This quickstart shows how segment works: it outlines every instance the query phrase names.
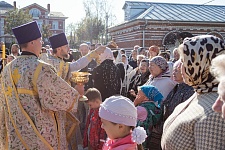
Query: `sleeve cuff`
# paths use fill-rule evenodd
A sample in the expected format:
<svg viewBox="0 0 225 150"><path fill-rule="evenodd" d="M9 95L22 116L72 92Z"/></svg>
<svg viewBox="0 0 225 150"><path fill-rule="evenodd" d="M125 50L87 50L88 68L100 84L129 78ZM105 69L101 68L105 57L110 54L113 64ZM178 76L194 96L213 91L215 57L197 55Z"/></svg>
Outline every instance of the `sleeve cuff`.
<svg viewBox="0 0 225 150"><path fill-rule="evenodd" d="M70 107L67 111L69 112L75 109L77 110L78 104L78 102L80 95L77 95L73 101L71 106Z"/></svg>

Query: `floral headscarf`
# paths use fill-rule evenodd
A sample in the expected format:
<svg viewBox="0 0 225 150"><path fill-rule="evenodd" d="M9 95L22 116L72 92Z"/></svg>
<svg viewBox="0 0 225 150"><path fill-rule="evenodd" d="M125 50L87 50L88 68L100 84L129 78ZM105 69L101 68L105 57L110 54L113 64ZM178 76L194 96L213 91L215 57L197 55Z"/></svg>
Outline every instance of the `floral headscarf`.
<svg viewBox="0 0 225 150"><path fill-rule="evenodd" d="M183 42L183 47L180 48L181 57L186 74L188 75L187 84L191 86L195 89L195 91L200 93L202 92L206 92L217 91L218 82L215 79L211 74L210 71L211 62L213 58L222 53L225 52L225 48L223 40L214 36L210 35L201 35L203 36L198 36L190 38L185 38Z"/></svg>
<svg viewBox="0 0 225 150"><path fill-rule="evenodd" d="M155 63L161 70L162 68L163 73L167 71L168 71L168 65L166 59L161 56L156 56L154 57L149 61Z"/></svg>

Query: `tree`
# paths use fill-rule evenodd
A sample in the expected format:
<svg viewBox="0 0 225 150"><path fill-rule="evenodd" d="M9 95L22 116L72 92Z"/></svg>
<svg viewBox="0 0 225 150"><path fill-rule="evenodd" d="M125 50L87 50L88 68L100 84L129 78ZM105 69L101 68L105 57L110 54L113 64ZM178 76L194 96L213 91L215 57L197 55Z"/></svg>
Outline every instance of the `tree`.
<svg viewBox="0 0 225 150"><path fill-rule="evenodd" d="M31 15L29 14L28 10L17 9L17 8L11 11L7 12L7 15L5 19L5 25L4 30L6 34L10 34L11 36L12 32L12 28L16 27L29 22L33 20Z"/></svg>
<svg viewBox="0 0 225 150"><path fill-rule="evenodd" d="M107 40L108 34L108 28L109 24L113 25L113 19L115 16L112 12L113 9L112 0L83 0L83 3L86 14L86 19L90 19L92 23L93 24L89 24L90 33L89 31L89 33L91 37L91 39L96 39L96 33L98 37L97 41L99 41L100 37L101 35L102 37L104 33L106 38L105 44L106 43L109 41ZM92 35L93 34L95 35Z"/></svg>
<svg viewBox="0 0 225 150"><path fill-rule="evenodd" d="M47 24L42 24L42 32L41 30L42 34L42 38L45 43L49 42L48 41L48 39L51 35L52 37L52 32L50 31L51 25L50 24L46 25Z"/></svg>
<svg viewBox="0 0 225 150"><path fill-rule="evenodd" d="M76 39L76 34L77 24L73 23L71 23L67 26L66 31L67 35L69 35L67 38L69 42L71 48L75 48L77 45L76 44L77 40L76 42L77 37Z"/></svg>

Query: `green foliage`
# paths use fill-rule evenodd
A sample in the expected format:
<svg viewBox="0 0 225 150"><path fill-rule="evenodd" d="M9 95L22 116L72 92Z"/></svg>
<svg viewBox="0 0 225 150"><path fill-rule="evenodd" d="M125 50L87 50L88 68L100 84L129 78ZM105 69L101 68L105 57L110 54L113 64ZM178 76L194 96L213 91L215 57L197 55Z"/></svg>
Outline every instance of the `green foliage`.
<svg viewBox="0 0 225 150"><path fill-rule="evenodd" d="M107 29L109 25L113 25L113 21L112 19L114 15L112 13L113 8L112 3L108 0L83 0L84 9L86 16L79 21L76 25L71 23L67 27L67 35L70 35L70 38L71 42L75 43L79 43L90 41L88 42L94 43L99 42L104 43L102 42L107 43L107 38L104 38L108 36L108 29Z"/></svg>
<svg viewBox="0 0 225 150"><path fill-rule="evenodd" d="M21 9L17 9L7 12L7 15L5 19L5 25L4 30L6 34L8 34L12 35L12 28L16 27L29 22L33 20L31 15L29 14L28 10L25 10L25 11Z"/></svg>
<svg viewBox="0 0 225 150"><path fill-rule="evenodd" d="M79 43L83 42L84 41L91 41L93 40L98 41L100 35L104 33L104 26L103 21L96 17L89 17L85 16L87 17L85 18L79 23L78 24L76 32Z"/></svg>
<svg viewBox="0 0 225 150"><path fill-rule="evenodd" d="M51 25L49 24L50 25L42 24L42 32L41 30L42 34L42 38L44 42L47 42L49 37L52 36L52 31L49 29L51 29Z"/></svg>

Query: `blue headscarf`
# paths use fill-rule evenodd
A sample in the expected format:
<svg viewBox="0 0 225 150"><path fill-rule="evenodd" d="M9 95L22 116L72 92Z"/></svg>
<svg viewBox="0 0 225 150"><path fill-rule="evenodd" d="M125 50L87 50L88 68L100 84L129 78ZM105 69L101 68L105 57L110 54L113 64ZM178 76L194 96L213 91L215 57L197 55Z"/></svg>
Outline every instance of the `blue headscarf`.
<svg viewBox="0 0 225 150"><path fill-rule="evenodd" d="M160 104L163 98L163 96L155 86L149 85L144 85L140 87L141 91L145 94L145 96L149 98L149 100L151 100L158 103L159 108L160 106Z"/></svg>

